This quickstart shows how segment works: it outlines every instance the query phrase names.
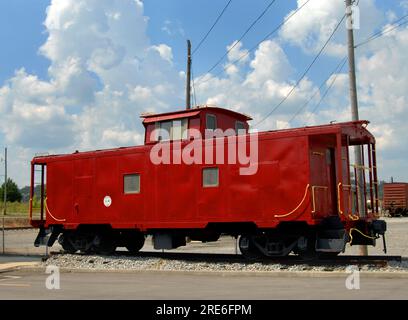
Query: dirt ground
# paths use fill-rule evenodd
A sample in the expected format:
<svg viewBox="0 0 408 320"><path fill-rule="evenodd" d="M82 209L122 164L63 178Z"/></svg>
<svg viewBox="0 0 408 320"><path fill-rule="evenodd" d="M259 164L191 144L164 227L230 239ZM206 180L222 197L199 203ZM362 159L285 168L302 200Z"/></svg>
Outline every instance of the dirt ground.
<svg viewBox="0 0 408 320"><path fill-rule="evenodd" d="M28 217L16 216L5 216L4 219L4 226L6 229L15 228L26 228L31 227L29 222L29 218ZM0 218L0 223L2 226L2 221L1 221L3 218L3 217Z"/></svg>

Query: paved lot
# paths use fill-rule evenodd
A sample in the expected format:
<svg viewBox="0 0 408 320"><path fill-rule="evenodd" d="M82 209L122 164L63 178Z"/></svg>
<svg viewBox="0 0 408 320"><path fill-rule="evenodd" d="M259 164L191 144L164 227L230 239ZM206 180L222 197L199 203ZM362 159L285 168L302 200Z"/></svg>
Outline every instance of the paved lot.
<svg viewBox="0 0 408 320"><path fill-rule="evenodd" d="M45 282L48 275L41 271L27 271L21 270L0 273L0 299L155 299L229 299L233 300L242 299L382 299L408 299L408 278L370 277L361 275L360 282L360 290L348 290L345 285L348 274L328 277L319 276L307 277L257 276L246 276L211 274L207 275L197 274L138 272L128 273L113 273L91 272L85 273L69 272L60 274L60 290L46 290Z"/></svg>

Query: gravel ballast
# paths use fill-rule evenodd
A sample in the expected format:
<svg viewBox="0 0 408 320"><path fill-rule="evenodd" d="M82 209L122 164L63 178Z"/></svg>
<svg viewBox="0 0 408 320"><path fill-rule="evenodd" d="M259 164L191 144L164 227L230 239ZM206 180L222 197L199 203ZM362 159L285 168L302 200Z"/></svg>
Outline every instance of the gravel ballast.
<svg viewBox="0 0 408 320"><path fill-rule="evenodd" d="M53 255L42 264L43 266L54 265L65 269L82 270L80 269L93 270L145 270L168 271L185 271L208 272L274 272L278 271L297 272L321 272L346 271L347 265L326 265L298 264L282 264L270 262L261 263L257 262L203 262L191 261L179 259L179 260L150 257L109 256L59 254ZM389 262L388 266L384 267L380 267L375 265L362 265L359 267L360 271L371 272L385 272L389 273L398 272L408 272L408 259L403 259L402 262Z"/></svg>

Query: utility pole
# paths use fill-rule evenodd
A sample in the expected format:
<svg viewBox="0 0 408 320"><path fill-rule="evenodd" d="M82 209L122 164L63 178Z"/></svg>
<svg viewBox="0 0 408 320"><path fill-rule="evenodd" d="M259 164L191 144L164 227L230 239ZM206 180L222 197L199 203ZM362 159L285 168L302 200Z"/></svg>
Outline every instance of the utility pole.
<svg viewBox="0 0 408 320"><path fill-rule="evenodd" d="M186 86L186 109L191 109L191 44L190 40L187 40L187 61Z"/></svg>
<svg viewBox="0 0 408 320"><path fill-rule="evenodd" d="M5 149L5 160L4 158L5 168L4 180L3 199L4 201L3 206L2 227L2 247L3 255L5 252L5 218L7 207L7 146Z"/></svg>
<svg viewBox="0 0 408 320"><path fill-rule="evenodd" d="M5 158L4 160L5 164L4 185L4 195L3 193L4 201L4 215L6 215L7 203L7 146L5 149Z"/></svg>
<svg viewBox="0 0 408 320"><path fill-rule="evenodd" d="M356 80L355 63L354 42L353 23L352 8L353 0L346 0L347 29L348 41L348 54L349 68L350 96L352 119L354 121L359 121L358 106L357 91ZM356 185L358 190L356 190L357 194L359 207L358 209L361 217L365 217L366 216L364 200L365 199L364 194L365 191L363 181L364 170L362 167L362 150L360 146L354 146L355 164L357 167ZM367 255L368 253L367 246L360 246L360 255Z"/></svg>

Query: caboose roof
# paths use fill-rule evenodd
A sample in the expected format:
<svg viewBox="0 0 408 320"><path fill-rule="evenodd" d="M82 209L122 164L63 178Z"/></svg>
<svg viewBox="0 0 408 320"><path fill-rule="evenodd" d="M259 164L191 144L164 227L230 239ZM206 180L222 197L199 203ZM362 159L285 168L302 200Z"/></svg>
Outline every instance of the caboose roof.
<svg viewBox="0 0 408 320"><path fill-rule="evenodd" d="M143 122L145 124L155 122L182 118L191 117L197 116L200 112L210 111L214 113L221 113L230 115L236 118L241 120L246 121L252 120L252 118L248 115L227 109L213 106L204 105L202 106L198 106L192 109L182 110L164 113L141 114L140 117L144 119Z"/></svg>

